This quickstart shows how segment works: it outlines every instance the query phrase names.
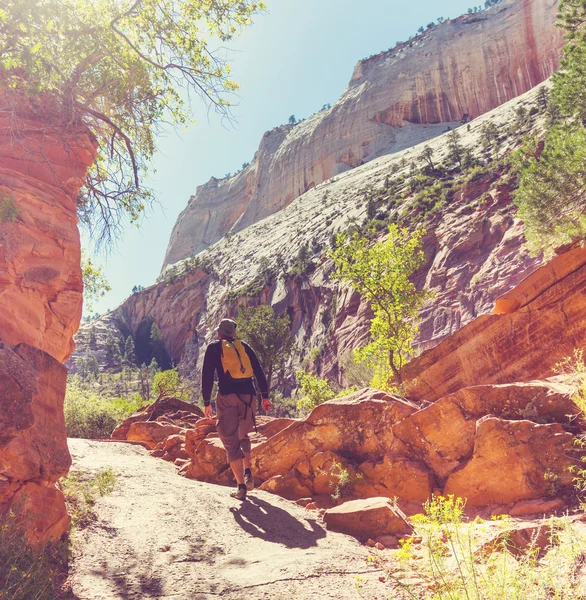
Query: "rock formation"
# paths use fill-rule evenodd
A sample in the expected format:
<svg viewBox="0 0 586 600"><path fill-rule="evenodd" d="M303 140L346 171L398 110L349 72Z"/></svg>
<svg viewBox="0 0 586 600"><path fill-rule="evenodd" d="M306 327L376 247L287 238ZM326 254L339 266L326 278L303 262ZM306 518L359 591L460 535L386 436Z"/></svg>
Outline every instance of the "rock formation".
<svg viewBox="0 0 586 600"><path fill-rule="evenodd" d="M2 382L0 394L0 512L12 507L29 512L26 522L28 536L32 542L38 543L57 538L67 531L68 519L62 493L54 486L58 479L67 473L70 463L63 413L63 399L65 394L66 370L60 363L68 358L74 348L73 336L81 318L83 288L80 264L80 244L76 212L76 197L95 154L94 142L82 124L70 122L51 98L28 99L16 91L0 92L0 354L0 378Z"/></svg>
<svg viewBox="0 0 586 600"><path fill-rule="evenodd" d="M524 93L549 77L557 67L563 38L560 30L555 27L557 3L549 0L507 0L487 10L447 21L390 50L358 62L347 89L331 109L321 111L295 126L281 126L265 134L253 161L236 176L219 180L214 178L199 188L177 220L167 250L164 267L187 257L218 241L224 233L239 231L287 206L297 197L324 181L379 156L408 147L445 131L445 123L459 123L463 117L477 117Z"/></svg>
<svg viewBox="0 0 586 600"><path fill-rule="evenodd" d="M319 349L319 356L311 362L311 370L345 383L343 359L368 338L369 308L351 289L332 280L332 262L326 257L333 235L353 222L363 223L368 211L364 196L370 189L384 196L380 208L408 224L417 222L420 210L410 198L395 206L385 186L400 185L402 179L409 176L409 166L421 152L422 146L377 159L316 187L279 212L206 250L197 259L187 260L170 270L158 283L129 297L118 309L84 326L77 338L78 348L69 366L74 370L76 356L94 353L103 369L108 367L104 345L108 332L120 340L132 334L138 353L154 321L160 328L169 357L192 375L199 372L204 344L208 341L215 323L226 314L235 316L239 302L272 304L278 314L288 313L301 350L299 360L309 356L311 349ZM542 263L540 258L531 258L524 248L523 226L516 217L511 195L514 183L509 172L499 167L458 183L452 198L425 223L428 233L425 239L426 263L415 278L416 284L433 290L436 298L422 309L421 331L416 344L423 349L431 347L479 315L491 311L496 299ZM479 154L481 129L488 122L495 122L504 132L521 106L527 111L535 105L535 90L468 124L458 129L463 146ZM310 249L313 268L295 276L290 270L302 245ZM445 157L447 141L444 135L428 142L439 162ZM501 141L502 152L516 145L515 135L509 135ZM89 344L90 328L97 342Z"/></svg>
<svg viewBox="0 0 586 600"><path fill-rule="evenodd" d="M532 274L518 287L497 300L494 314L481 316L435 347L425 352L404 368L404 382L409 397L419 400L435 400L471 385L486 384L498 384L550 377L556 373L556 365L566 358L572 356L575 349L586 349L586 321L583 317L586 304L586 248L576 248L558 257Z"/></svg>

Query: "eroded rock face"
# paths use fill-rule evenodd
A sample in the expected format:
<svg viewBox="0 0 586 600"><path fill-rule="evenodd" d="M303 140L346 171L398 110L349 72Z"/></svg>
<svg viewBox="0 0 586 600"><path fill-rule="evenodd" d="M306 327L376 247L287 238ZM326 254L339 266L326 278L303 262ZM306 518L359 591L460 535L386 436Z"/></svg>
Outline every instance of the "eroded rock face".
<svg viewBox="0 0 586 600"><path fill-rule="evenodd" d="M549 77L558 66L563 33L555 27L557 7L555 2L539 0L509 0L486 11L450 20L393 49L358 63L346 91L331 109L322 111L296 126L281 126L265 134L253 162L235 177L219 180L214 178L199 188L179 217L170 239L164 265L172 264L216 242L227 231L238 231L281 209L311 188L336 175L381 155L414 145L446 130L441 124L459 122L464 115L476 117L529 90Z"/></svg>
<svg viewBox="0 0 586 600"><path fill-rule="evenodd" d="M74 349L73 337L81 319L83 287L80 264L80 241L77 226L76 197L95 154L95 145L84 126L70 126L54 104L45 99L36 104L16 92L2 91L0 95L0 203L4 217L0 222L0 339L9 345L24 342L45 351L61 362L66 360Z"/></svg>
<svg viewBox="0 0 586 600"><path fill-rule="evenodd" d="M62 493L55 486L56 481L68 472L70 463L63 412L66 377L66 368L59 363L68 358L74 348L73 336L80 323L83 288L80 263L80 241L77 227L76 198L96 151L95 142L83 124L72 122L61 108L49 97L40 96L32 100L13 90L1 90L0 95L0 461L0 513L9 509L28 513L24 519L27 536L35 544L42 544L66 534L69 522Z"/></svg>
<svg viewBox="0 0 586 600"><path fill-rule="evenodd" d="M71 462L66 440L66 432L63 408L67 372L64 366L44 352L25 344L12 346L0 343L0 513L12 506L18 510L28 510L30 514L25 522L29 539L34 543L61 537L67 530L69 524L62 493L55 488L55 483L68 472Z"/></svg>
<svg viewBox="0 0 586 600"><path fill-rule="evenodd" d="M499 384L551 377L556 374L556 365L566 357L571 357L575 349L584 349L586 345L586 248L576 248L556 258L530 275L519 288L512 291L496 304L497 314L481 316L435 347L423 353L404 368L403 377L408 396L414 399L433 401L467 387L483 384Z"/></svg>
<svg viewBox="0 0 586 600"><path fill-rule="evenodd" d="M467 498L469 507L504 505L518 501L540 498L549 494L555 495L560 488L571 488L574 476L569 468L576 462L571 457L574 437L557 424L539 425L529 421L509 421L488 417L478 421L473 455L471 460L460 469L452 473L447 480L444 492L458 497Z"/></svg>

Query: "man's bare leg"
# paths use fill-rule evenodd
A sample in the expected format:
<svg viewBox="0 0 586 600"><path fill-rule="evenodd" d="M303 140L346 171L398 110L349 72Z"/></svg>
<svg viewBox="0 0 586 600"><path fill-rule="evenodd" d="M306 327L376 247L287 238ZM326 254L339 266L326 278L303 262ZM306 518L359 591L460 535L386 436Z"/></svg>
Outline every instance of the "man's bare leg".
<svg viewBox="0 0 586 600"><path fill-rule="evenodd" d="M251 469L251 462L250 453L245 453L243 461L244 465L244 469Z"/></svg>
<svg viewBox="0 0 586 600"><path fill-rule="evenodd" d="M231 462L230 461L230 466L234 474L237 484L244 484L244 470L243 459L237 459ZM248 455L248 461L250 464L250 455Z"/></svg>

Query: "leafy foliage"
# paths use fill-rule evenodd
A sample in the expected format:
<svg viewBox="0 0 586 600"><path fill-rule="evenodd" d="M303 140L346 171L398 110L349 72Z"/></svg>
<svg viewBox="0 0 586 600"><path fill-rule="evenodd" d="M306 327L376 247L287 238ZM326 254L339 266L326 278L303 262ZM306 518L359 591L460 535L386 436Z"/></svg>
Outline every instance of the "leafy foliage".
<svg viewBox="0 0 586 600"><path fill-rule="evenodd" d="M300 397L297 404L298 411L302 414L306 414L310 412L319 405L334 398L337 394L331 388L327 380L320 378L316 375L301 370L297 370L296 376L300 386L299 393Z"/></svg>
<svg viewBox="0 0 586 600"><path fill-rule="evenodd" d="M286 372L286 366L290 359L295 347L295 338L291 331L290 320L288 316L277 317L272 307L267 305L246 308L240 304L238 315L236 319L238 336L249 344L257 355L262 366L266 373L270 388L283 385Z"/></svg>
<svg viewBox="0 0 586 600"><path fill-rule="evenodd" d="M229 77L230 70L222 56L211 49L208 39L213 36L225 43L251 21L252 16L264 8L263 3L243 0L7 0L0 7L0 67L7 85L23 89L30 95L41 92L52 95L62 106L70 121L82 120L88 125L99 143L99 154L78 202L80 216L101 241L110 241L126 217L133 223L139 219L152 193L141 184L155 149L155 139L165 121L178 125L188 122L188 113L184 99L195 93L207 99L225 116L228 103L225 96L238 88Z"/></svg>
<svg viewBox="0 0 586 600"><path fill-rule="evenodd" d="M374 368L375 374L372 385L381 389L392 388L391 378L395 384L401 385L400 370L407 358L413 354L412 342L418 331L419 309L430 294L417 290L410 278L423 263L422 239L424 232L420 231L410 234L408 230L392 224L385 240L370 245L366 238L356 234L351 237L339 233L336 247L331 254L335 264L337 277L350 283L370 304L374 313L370 331L372 343L356 351L356 357L359 362L365 362Z"/></svg>
<svg viewBox="0 0 586 600"><path fill-rule="evenodd" d="M112 289L105 276L101 265L96 265L82 252L81 269L82 267L82 277L84 285L84 308L87 313L92 312L94 308L94 303Z"/></svg>
<svg viewBox="0 0 586 600"><path fill-rule="evenodd" d="M152 390L156 398L158 399L166 397L170 397L185 401L186 401L190 398L190 394L184 382L176 369L171 369L156 373L153 379Z"/></svg>

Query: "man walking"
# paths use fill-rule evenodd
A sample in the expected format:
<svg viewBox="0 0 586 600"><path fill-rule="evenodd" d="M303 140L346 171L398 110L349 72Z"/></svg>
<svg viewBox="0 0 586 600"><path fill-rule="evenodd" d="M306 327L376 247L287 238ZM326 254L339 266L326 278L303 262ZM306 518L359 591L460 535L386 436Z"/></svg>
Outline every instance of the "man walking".
<svg viewBox="0 0 586 600"><path fill-rule="evenodd" d="M215 372L217 373L219 390L216 401L218 433L227 453L228 460L239 488L231 495L239 500L244 500L248 490L254 489L254 480L251 469L250 457L251 443L248 436L255 424L255 415L257 408L253 403L256 393L253 381L255 378L261 393L263 410L270 411L272 407L269 397L266 377L256 355L250 346L236 338L236 323L229 319L223 319L217 329L218 340L209 344L206 350L202 372L202 394L204 402L204 412L207 417L213 417L213 410L210 404Z"/></svg>

